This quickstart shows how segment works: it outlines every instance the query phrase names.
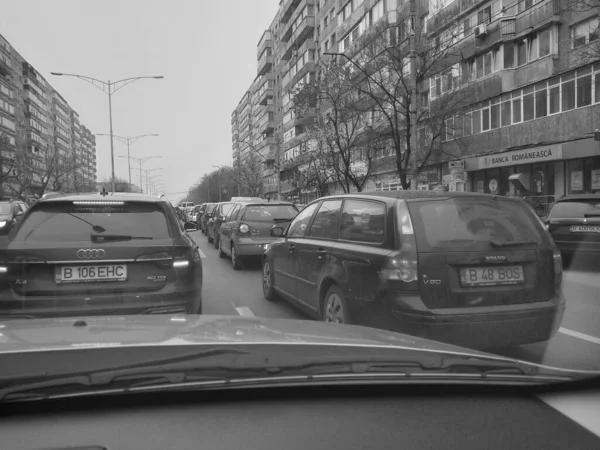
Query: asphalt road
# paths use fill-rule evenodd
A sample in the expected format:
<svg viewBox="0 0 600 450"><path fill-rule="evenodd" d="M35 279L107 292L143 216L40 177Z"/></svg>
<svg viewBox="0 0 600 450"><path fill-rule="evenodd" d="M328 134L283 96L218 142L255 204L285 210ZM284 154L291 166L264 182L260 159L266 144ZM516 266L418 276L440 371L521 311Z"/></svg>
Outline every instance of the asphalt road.
<svg viewBox="0 0 600 450"><path fill-rule="evenodd" d="M600 370L600 263L585 261L575 261L574 266L564 274L563 288L567 301L567 309L558 333L547 343L534 344L511 349L497 350L499 354L557 367L575 368L585 370ZM244 270L234 271L228 258L221 259L213 245L207 243L206 237L199 231L191 234L199 245L203 259L204 275L203 298L203 314L218 314L295 319L309 319L286 302L271 303L264 300L262 292L260 263L247 264Z"/></svg>

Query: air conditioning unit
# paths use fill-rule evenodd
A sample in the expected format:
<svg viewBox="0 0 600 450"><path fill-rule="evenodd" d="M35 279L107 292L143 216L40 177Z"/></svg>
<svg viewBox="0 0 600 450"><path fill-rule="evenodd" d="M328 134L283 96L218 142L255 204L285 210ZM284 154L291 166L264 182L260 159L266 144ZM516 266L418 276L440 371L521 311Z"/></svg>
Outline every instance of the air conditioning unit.
<svg viewBox="0 0 600 450"><path fill-rule="evenodd" d="M474 34L476 38L482 38L486 36L487 34L487 24L479 24L481 25L477 25L474 30Z"/></svg>

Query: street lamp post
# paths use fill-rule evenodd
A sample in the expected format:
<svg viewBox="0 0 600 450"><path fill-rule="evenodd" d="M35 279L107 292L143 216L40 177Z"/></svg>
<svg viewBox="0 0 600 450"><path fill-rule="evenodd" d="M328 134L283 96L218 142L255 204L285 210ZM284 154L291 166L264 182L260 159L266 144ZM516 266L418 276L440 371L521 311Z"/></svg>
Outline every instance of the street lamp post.
<svg viewBox="0 0 600 450"><path fill-rule="evenodd" d="M161 174L157 174L153 176L152 176L148 174L155 170L163 170L160 168L154 168L156 169L152 169L146 170L144 171L146 175L146 189L149 193L151 183L154 178L160 177L163 175Z"/></svg>
<svg viewBox="0 0 600 450"><path fill-rule="evenodd" d="M142 165L146 162L151 159L158 158L162 158L162 156L151 156L142 158L138 158L130 156L120 156L118 157L124 158L128 158L138 162L139 163L140 177L140 189L143 194L143 188L142 169Z"/></svg>
<svg viewBox="0 0 600 450"><path fill-rule="evenodd" d="M109 105L110 144L111 148L111 164L112 186L112 191L115 192L115 176L113 128L112 113L112 95L125 86L141 79L163 79L163 76L144 76L127 78L112 82L110 80L104 81L91 77L75 74L69 74L65 73L51 72L52 75L57 76L67 76L79 78L91 84L101 90L108 95Z"/></svg>
<svg viewBox="0 0 600 450"><path fill-rule="evenodd" d="M128 167L129 183L131 186L131 175L130 152L130 145L141 139L145 137L156 137L160 135L156 134L143 134L145 135L140 135L132 137L125 137L113 135L113 137L118 139L127 145ZM97 136L110 136L110 134L104 134L98 133Z"/></svg>

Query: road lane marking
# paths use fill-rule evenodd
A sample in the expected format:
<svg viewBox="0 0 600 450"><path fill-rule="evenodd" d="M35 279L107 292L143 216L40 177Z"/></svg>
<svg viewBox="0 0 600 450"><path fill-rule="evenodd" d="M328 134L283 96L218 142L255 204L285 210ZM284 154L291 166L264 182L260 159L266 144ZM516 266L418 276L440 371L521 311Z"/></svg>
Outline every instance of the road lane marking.
<svg viewBox="0 0 600 450"><path fill-rule="evenodd" d="M205 259L207 258L203 251L199 248L198 249L199 253L201 257L201 259Z"/></svg>
<svg viewBox="0 0 600 450"><path fill-rule="evenodd" d="M600 338L594 337L586 334L560 327L558 331L564 334L594 343L600 345Z"/></svg>
<svg viewBox="0 0 600 450"><path fill-rule="evenodd" d="M235 308L239 315L243 317L255 317L254 313L247 307L237 307Z"/></svg>

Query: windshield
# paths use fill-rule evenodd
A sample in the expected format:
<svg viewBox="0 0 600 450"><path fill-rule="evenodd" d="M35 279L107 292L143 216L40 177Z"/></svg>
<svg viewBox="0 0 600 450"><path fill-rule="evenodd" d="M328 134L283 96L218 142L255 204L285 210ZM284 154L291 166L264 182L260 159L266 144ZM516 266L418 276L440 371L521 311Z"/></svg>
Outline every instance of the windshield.
<svg viewBox="0 0 600 450"><path fill-rule="evenodd" d="M469 198L455 198L433 201L417 201L409 203L410 212L415 225L416 235L421 249L429 251L437 251L451 249L477 248L490 249L490 242L508 243L517 242L524 242L538 244L542 241L543 234L540 224L530 213L526 204L510 200Z"/></svg>
<svg viewBox="0 0 600 450"><path fill-rule="evenodd" d="M291 219L297 215L298 211L293 205L254 205L247 207L244 215L243 220L257 222L272 222L278 219Z"/></svg>
<svg viewBox="0 0 600 450"><path fill-rule="evenodd" d="M587 216L595 216L600 217L600 197L599 199L562 201L555 204L550 213L549 218L557 219L580 218Z"/></svg>
<svg viewBox="0 0 600 450"><path fill-rule="evenodd" d="M121 206L102 206L98 205L84 206L77 206L70 203L54 203L35 208L14 237L15 242L50 242L91 241L91 235L109 235L148 236L158 239L166 239L170 237L169 230L164 212L157 206L150 204L128 204Z"/></svg>
<svg viewBox="0 0 600 450"><path fill-rule="evenodd" d="M113 348L129 349L136 364L163 355L174 345L189 346L190 353L209 352L205 364L221 367L226 389L251 368L267 378L301 373L320 383L319 370L371 380L388 371L397 382L409 362L439 383L469 382L510 383L563 370L571 379L600 375L600 1L552 0L519 1L285 0L146 1L2 0L0 15L0 405L5 380L15 374L6 355L16 353L48 364L32 373L48 379L55 375L53 363L70 360L63 352L88 353L89 368L110 364ZM366 348L381 356L380 346L396 353L393 366L370 365ZM143 385L171 383L179 389L191 379L172 375L170 369ZM500 359L502 365L492 377L474 360L483 355ZM319 351L330 363L346 357L366 365L312 366ZM436 358L445 353L477 355L457 362ZM229 366L221 366L214 352L227 352ZM404 376L402 383L419 383L419 377ZM179 370L198 368L199 359ZM81 382L90 389L98 379Z"/></svg>

